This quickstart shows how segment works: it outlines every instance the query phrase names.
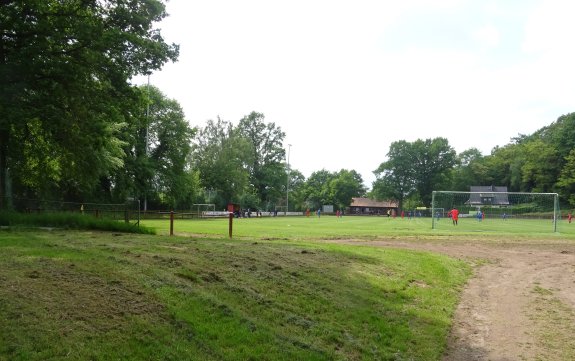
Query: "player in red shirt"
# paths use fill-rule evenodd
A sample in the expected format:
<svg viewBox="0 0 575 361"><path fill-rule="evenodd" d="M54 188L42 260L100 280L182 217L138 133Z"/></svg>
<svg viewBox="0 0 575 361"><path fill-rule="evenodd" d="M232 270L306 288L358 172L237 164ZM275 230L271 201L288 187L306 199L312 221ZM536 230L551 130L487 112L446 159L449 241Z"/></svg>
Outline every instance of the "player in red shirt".
<svg viewBox="0 0 575 361"><path fill-rule="evenodd" d="M458 224L458 220L459 212L456 208L454 208L447 214L451 217L454 226Z"/></svg>

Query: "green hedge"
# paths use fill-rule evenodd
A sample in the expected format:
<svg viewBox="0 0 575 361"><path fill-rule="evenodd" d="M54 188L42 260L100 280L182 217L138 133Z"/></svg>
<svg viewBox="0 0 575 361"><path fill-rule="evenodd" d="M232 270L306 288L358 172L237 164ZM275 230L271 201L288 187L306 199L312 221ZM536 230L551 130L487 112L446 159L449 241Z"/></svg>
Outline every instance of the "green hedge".
<svg viewBox="0 0 575 361"><path fill-rule="evenodd" d="M9 211L0 211L0 226L19 227L52 227L68 229L77 229L124 232L129 233L156 234L154 229L114 220L97 218L92 216L79 214L65 213L51 213L35 214L21 213Z"/></svg>

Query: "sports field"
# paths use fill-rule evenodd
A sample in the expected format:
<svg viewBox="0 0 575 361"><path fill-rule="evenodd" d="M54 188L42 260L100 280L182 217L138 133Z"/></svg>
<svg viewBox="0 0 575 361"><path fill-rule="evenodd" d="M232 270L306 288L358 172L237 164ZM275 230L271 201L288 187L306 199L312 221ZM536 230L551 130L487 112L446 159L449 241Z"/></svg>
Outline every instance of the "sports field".
<svg viewBox="0 0 575 361"><path fill-rule="evenodd" d="M233 239L228 239L228 219L174 220L174 237L169 236L169 220L145 220L143 225L157 228L159 235L141 235L96 231L74 231L58 228L47 230L9 228L0 231L0 360L398 360L440 360L445 353L455 311L476 259L470 262L433 252L365 246L370 241L384 240L393 244L409 239L420 245L419 241L449 240L447 247L456 243L554 241L564 244L575 239L575 226L562 221L559 232L552 232L548 221L491 222L494 230L484 230L490 220L477 224L477 220L463 219L457 227L446 220L432 231L430 218L345 217L323 216L317 217L270 217L233 220ZM536 290L554 288L538 282Z"/></svg>
<svg viewBox="0 0 575 361"><path fill-rule="evenodd" d="M237 218L233 220L233 237L251 237L263 239L336 239L359 238L420 237L478 236L487 238L500 237L506 239L537 238L543 237L552 239L563 238L575 238L575 222L570 224L565 220L558 221L556 233L552 221L547 219L486 219L480 222L473 218L460 218L456 227L449 218L442 218L435 221L435 229L432 229L431 218L423 217L409 218L375 217L360 217L346 216L339 218L334 216L310 217L297 216L293 217L281 217ZM174 234L200 234L216 236L228 236L228 219L181 220L176 218L174 222ZM161 234L169 234L170 220L144 220L141 224L156 228Z"/></svg>

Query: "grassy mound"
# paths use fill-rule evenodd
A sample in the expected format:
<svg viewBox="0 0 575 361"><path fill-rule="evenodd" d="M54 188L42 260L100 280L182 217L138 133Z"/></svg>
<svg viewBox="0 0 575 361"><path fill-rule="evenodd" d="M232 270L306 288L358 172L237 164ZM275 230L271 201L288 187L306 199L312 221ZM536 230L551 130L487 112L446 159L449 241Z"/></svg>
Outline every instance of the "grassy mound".
<svg viewBox="0 0 575 361"><path fill-rule="evenodd" d="M299 242L250 240L241 241L82 232L77 231L29 232L1 232L0 255L0 360L36 360L55 359L78 360L361 360L439 360L444 349L453 311L460 291L471 270L465 263L442 256L409 251Z"/></svg>

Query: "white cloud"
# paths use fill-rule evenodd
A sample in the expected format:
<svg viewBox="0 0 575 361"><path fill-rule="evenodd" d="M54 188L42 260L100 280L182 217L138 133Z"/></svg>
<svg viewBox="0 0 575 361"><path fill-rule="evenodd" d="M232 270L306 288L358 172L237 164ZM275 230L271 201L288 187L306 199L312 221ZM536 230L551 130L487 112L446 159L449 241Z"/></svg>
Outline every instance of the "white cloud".
<svg viewBox="0 0 575 361"><path fill-rule="evenodd" d="M525 32L525 38L523 44L523 50L528 53L539 55L545 54L558 55L566 55L571 57L575 54L575 50L572 44L575 33L572 22L575 11L575 2L567 0L547 0L545 1L540 1L528 17Z"/></svg>
<svg viewBox="0 0 575 361"><path fill-rule="evenodd" d="M476 30L473 34L473 36L478 43L485 47L491 47L489 48L497 47L500 43L500 33L496 26L489 24L491 25L486 25Z"/></svg>

